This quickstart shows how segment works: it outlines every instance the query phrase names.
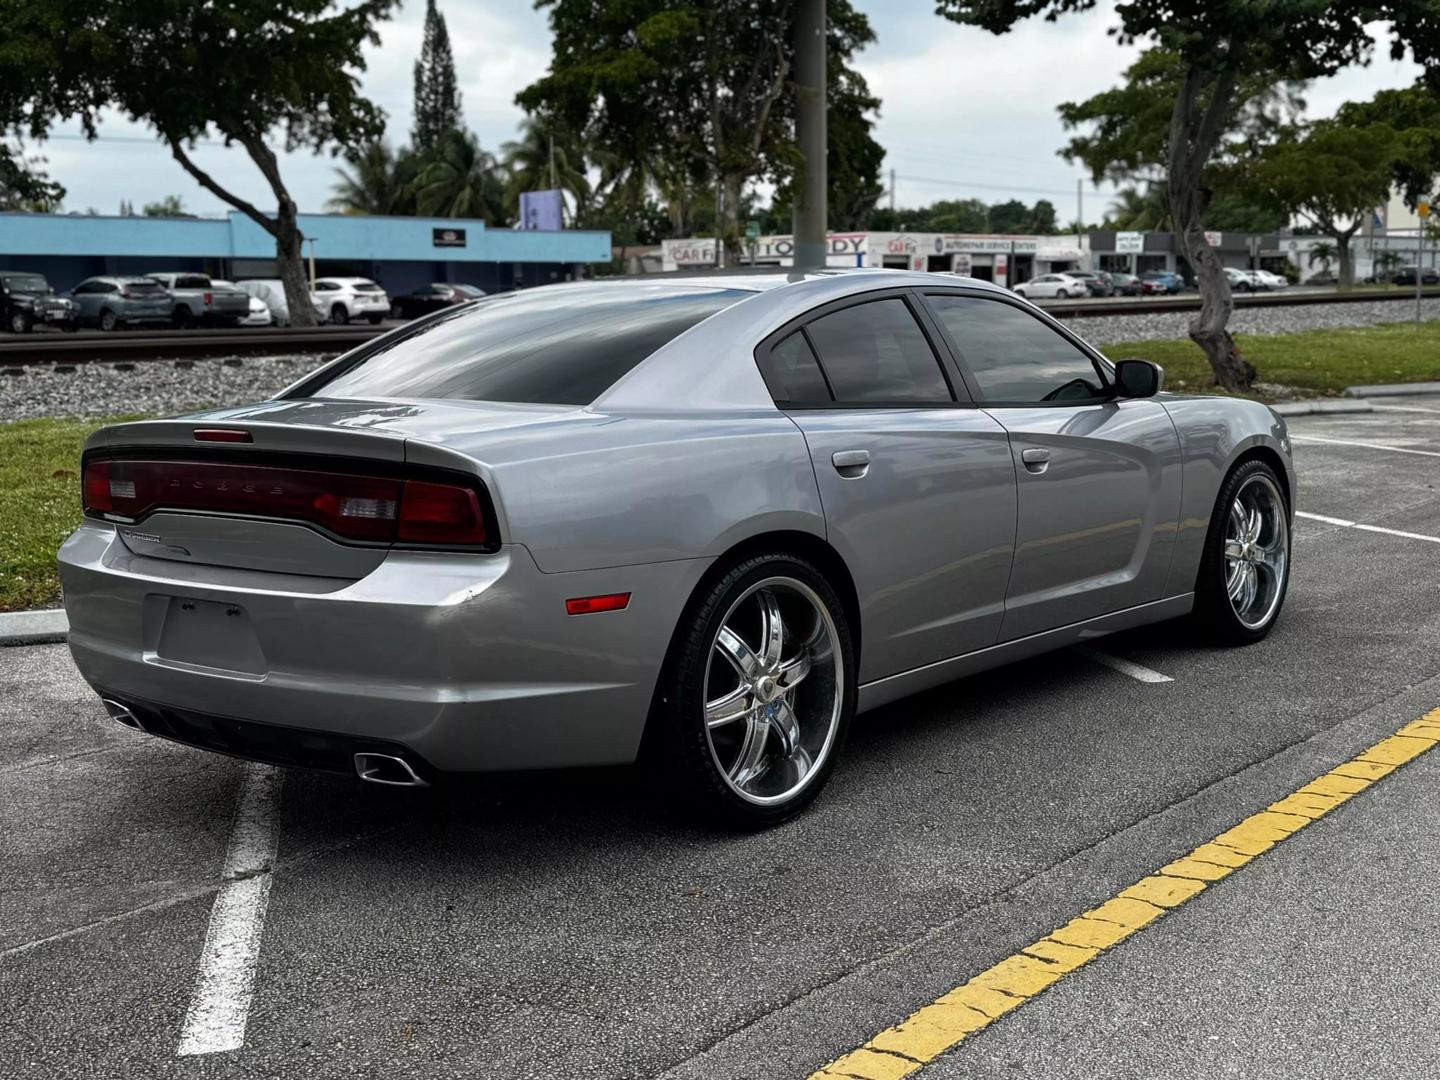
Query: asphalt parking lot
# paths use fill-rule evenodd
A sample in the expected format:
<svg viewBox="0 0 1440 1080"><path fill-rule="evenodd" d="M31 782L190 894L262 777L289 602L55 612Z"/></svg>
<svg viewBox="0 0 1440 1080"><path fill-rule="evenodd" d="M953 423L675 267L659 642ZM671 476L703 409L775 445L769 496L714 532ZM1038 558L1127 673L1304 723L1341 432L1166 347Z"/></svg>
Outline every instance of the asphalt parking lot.
<svg viewBox="0 0 1440 1080"><path fill-rule="evenodd" d="M1373 413L1293 418L1301 496L1290 595L1276 632L1257 647L1225 652L1194 644L1181 626L1150 628L943 687L860 718L829 790L799 821L762 835L717 835L674 820L630 770L472 782L450 791L388 792L336 777L269 771L152 739L113 725L58 645L0 651L0 987L0 1073L7 1077L138 1076L803 1078L840 1060L830 1075L950 1077L1430 1077L1440 1073L1440 832L1435 829L1440 753L1423 753L1104 952L923 1065L899 1052L851 1053L926 1006L1440 706L1440 398L1386 398Z"/></svg>

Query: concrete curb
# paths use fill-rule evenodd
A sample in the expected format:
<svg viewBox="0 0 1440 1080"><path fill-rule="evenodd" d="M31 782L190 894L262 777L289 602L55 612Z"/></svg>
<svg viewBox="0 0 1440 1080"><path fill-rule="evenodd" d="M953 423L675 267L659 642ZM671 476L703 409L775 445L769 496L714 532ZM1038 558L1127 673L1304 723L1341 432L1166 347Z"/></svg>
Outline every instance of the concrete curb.
<svg viewBox="0 0 1440 1080"><path fill-rule="evenodd" d="M1431 395L1440 394L1440 382L1431 381L1396 384L1362 385L1349 387L1344 390L1344 396L1358 398L1415 395Z"/></svg>
<svg viewBox="0 0 1440 1080"><path fill-rule="evenodd" d="M68 620L63 609L45 609L40 610L0 613L0 647L62 642L66 640L68 632Z"/></svg>
<svg viewBox="0 0 1440 1080"><path fill-rule="evenodd" d="M1365 413L1374 412L1374 406L1366 401L1349 401L1333 399L1281 403L1274 406L1275 412L1282 416L1295 416Z"/></svg>

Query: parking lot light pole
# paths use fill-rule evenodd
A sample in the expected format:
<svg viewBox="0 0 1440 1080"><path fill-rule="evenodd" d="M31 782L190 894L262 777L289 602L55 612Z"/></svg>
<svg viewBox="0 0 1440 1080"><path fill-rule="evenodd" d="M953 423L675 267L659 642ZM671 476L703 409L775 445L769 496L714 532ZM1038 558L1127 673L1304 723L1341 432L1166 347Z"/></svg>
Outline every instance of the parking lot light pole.
<svg viewBox="0 0 1440 1080"><path fill-rule="evenodd" d="M826 87L827 41L825 0L798 0L795 34L797 107L796 112L796 133L803 171L793 214L794 268L798 270L818 269L827 266L827 94Z"/></svg>
<svg viewBox="0 0 1440 1080"><path fill-rule="evenodd" d="M1417 229L1416 288L1416 301L1415 320L1418 326L1422 321L1423 284L1424 276L1423 253L1426 227L1431 213L1431 200L1422 197L1417 204L1417 212L1418 218Z"/></svg>

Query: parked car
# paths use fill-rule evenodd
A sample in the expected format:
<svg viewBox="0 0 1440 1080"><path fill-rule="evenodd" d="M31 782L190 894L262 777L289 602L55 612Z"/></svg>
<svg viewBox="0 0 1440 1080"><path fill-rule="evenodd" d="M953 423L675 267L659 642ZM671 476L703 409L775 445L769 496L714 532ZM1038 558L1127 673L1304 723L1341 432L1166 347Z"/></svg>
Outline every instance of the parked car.
<svg viewBox="0 0 1440 1080"><path fill-rule="evenodd" d="M1262 269L1252 271L1254 279L1259 287L1263 289L1281 289L1286 288L1291 284L1286 276Z"/></svg>
<svg viewBox="0 0 1440 1080"><path fill-rule="evenodd" d="M208 275L190 272L157 272L145 275L166 287L173 298L171 319L177 328L186 328L205 323L226 326L234 326L249 314L249 297L231 286L217 287Z"/></svg>
<svg viewBox="0 0 1440 1080"><path fill-rule="evenodd" d="M459 772L630 763L645 744L657 778L709 816L747 827L775 824L804 808L830 777L853 715L982 669L1119 630L1188 615L1210 636L1235 645L1259 641L1274 627L1287 587L1295 473L1284 419L1256 400L1159 392L1163 372L1143 359L1113 364L1057 321L997 286L922 272L859 270L556 284L477 304L326 365L264 404L105 427L88 438L82 462L83 522L58 552L72 657L117 722L153 735L274 764L345 771L371 782L416 786Z"/></svg>
<svg viewBox="0 0 1440 1080"><path fill-rule="evenodd" d="M289 307L283 283L280 279L247 279L235 283L238 288L265 304L271 315L273 324L279 326L289 326L291 322ZM324 322L328 316L328 312L323 303L312 292L311 299L313 308L320 322Z"/></svg>
<svg viewBox="0 0 1440 1080"><path fill-rule="evenodd" d="M95 325L105 332L140 324L171 324L173 311L172 294L159 282L149 277L107 275L89 278L77 285L70 295L78 307L78 322L83 325Z"/></svg>
<svg viewBox="0 0 1440 1080"><path fill-rule="evenodd" d="M1407 265L1398 269L1392 279L1393 284L1414 286L1417 282L1417 267L1413 265ZM1426 267L1420 275L1422 284L1440 284L1440 272L1433 268Z"/></svg>
<svg viewBox="0 0 1440 1080"><path fill-rule="evenodd" d="M1225 267L1224 271L1232 291L1254 292L1260 287L1250 271L1232 267Z"/></svg>
<svg viewBox="0 0 1440 1080"><path fill-rule="evenodd" d="M1176 294L1182 292L1186 287L1185 281L1179 274L1168 271L1152 271L1141 275L1141 281L1142 293L1146 295L1165 294Z"/></svg>
<svg viewBox="0 0 1440 1080"><path fill-rule="evenodd" d="M313 290L318 309L323 308L330 323L343 326L353 319L363 318L373 324L378 324L390 314L390 300L381 286L367 279L330 277L316 280Z"/></svg>
<svg viewBox="0 0 1440 1080"><path fill-rule="evenodd" d="M1101 297L1112 295L1114 290L1107 274L1098 271L1076 270L1065 271L1066 275L1084 283L1090 295Z"/></svg>
<svg viewBox="0 0 1440 1080"><path fill-rule="evenodd" d="M485 297L483 290L471 285L456 283L434 283L397 297L393 300L391 313L395 318L410 319L447 307Z"/></svg>
<svg viewBox="0 0 1440 1080"><path fill-rule="evenodd" d="M54 325L66 330L75 330L78 325L78 308L72 300L57 296L43 275L25 271L0 271L0 323L11 332L17 334L28 333L35 325Z"/></svg>
<svg viewBox="0 0 1440 1080"><path fill-rule="evenodd" d="M1037 276L1028 281L1015 286L1013 291L1018 295L1027 299L1078 298L1088 295L1089 289L1085 282L1066 273L1054 273Z"/></svg>
<svg viewBox="0 0 1440 1080"><path fill-rule="evenodd" d="M245 296L248 302L247 314L239 320L238 325L255 327L272 325L274 320L269 307L266 302L240 288L234 283L217 279L212 279L212 284L218 289L222 288L236 291Z"/></svg>
<svg viewBox="0 0 1440 1080"><path fill-rule="evenodd" d="M1109 276L1113 290L1118 295L1133 296L1140 295L1142 291L1142 285L1140 280L1137 276L1123 272L1109 272Z"/></svg>

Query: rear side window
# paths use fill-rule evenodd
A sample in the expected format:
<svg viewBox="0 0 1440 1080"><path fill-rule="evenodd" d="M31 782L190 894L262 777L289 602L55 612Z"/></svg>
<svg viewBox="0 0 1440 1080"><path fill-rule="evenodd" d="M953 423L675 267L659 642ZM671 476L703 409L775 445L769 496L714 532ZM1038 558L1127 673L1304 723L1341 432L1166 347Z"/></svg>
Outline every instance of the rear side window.
<svg viewBox="0 0 1440 1080"><path fill-rule="evenodd" d="M133 294L150 293L163 291L165 287L158 282L147 278L127 281L124 286L125 290Z"/></svg>
<svg viewBox="0 0 1440 1080"><path fill-rule="evenodd" d="M175 284L175 288L203 289L211 287L211 281L207 277L194 275L177 277Z"/></svg>
<svg viewBox="0 0 1440 1080"><path fill-rule="evenodd" d="M777 401L787 404L830 404L831 395L814 353L802 331L797 330L773 346L769 351L768 373L773 383L772 391Z"/></svg>
<svg viewBox="0 0 1440 1080"><path fill-rule="evenodd" d="M805 327L838 403L927 404L954 400L935 353L905 302L897 297L861 303L815 319Z"/></svg>
<svg viewBox="0 0 1440 1080"><path fill-rule="evenodd" d="M752 294L748 291L691 286L598 284L586 286L531 290L496 297L449 312L398 337L351 365L327 372L299 388L300 395L351 398L449 398L505 402L587 405L648 356L696 323Z"/></svg>
<svg viewBox="0 0 1440 1080"><path fill-rule="evenodd" d="M1106 386L1091 358L1065 337L1024 310L1000 301L950 295L929 295L926 300L953 341L978 386L981 398L988 402L1017 403L1058 403L1095 400L1106 395Z"/></svg>

